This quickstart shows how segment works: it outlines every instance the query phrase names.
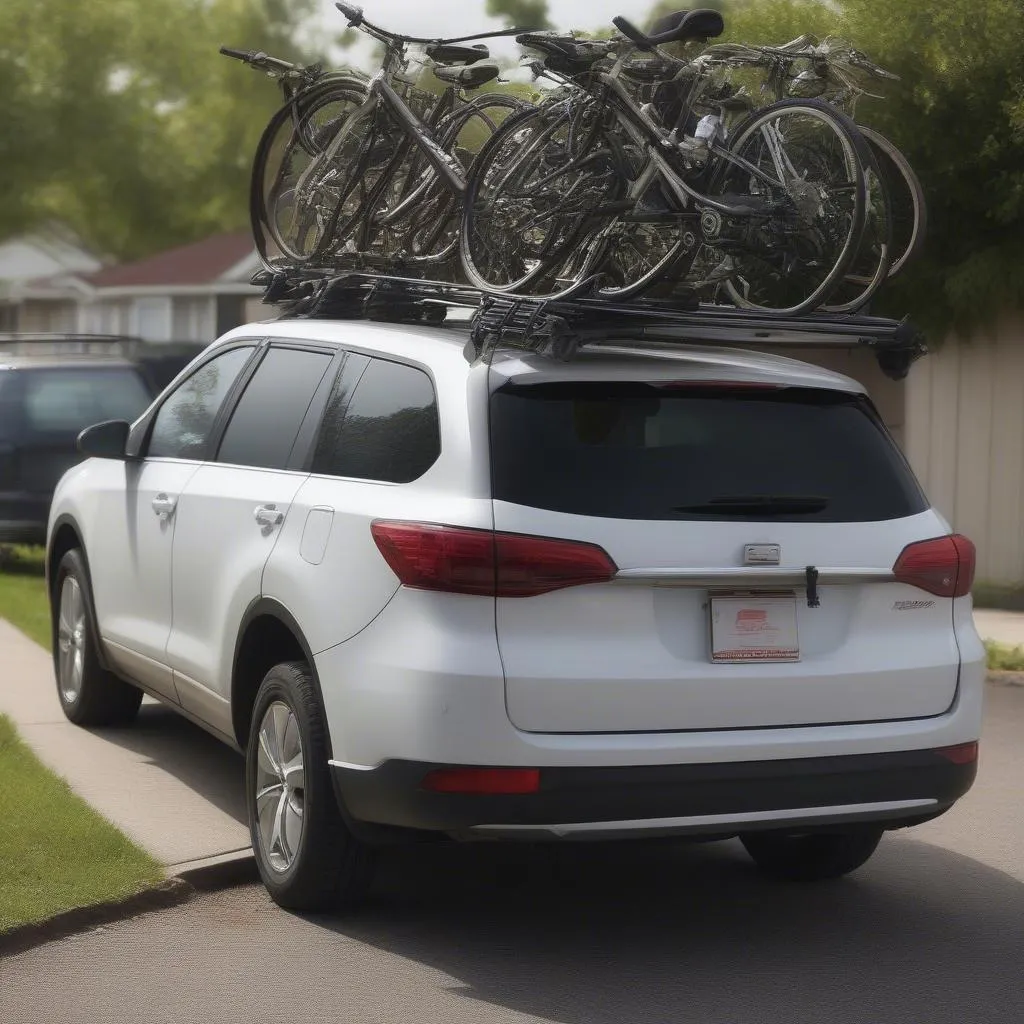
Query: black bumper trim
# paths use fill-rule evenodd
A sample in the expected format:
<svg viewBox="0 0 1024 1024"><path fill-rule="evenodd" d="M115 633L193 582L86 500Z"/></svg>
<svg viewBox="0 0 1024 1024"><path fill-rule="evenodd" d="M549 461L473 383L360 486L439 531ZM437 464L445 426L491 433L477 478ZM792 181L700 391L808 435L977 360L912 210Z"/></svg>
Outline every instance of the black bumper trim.
<svg viewBox="0 0 1024 1024"><path fill-rule="evenodd" d="M429 792L421 788L422 779L434 769L467 766L391 760L370 771L332 766L336 791L348 816L358 821L411 829L455 833L480 825L542 825L724 815L920 800L935 800L934 807L894 812L889 828L932 818L947 809L973 785L977 764L955 765L933 750L811 758L728 763L586 768L541 767L540 790L533 794L489 796Z"/></svg>

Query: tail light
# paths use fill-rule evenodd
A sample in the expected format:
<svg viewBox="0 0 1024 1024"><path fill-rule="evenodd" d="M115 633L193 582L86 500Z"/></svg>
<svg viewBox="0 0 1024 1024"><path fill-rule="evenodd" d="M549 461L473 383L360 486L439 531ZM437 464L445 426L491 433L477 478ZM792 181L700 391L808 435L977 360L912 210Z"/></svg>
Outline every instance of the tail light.
<svg viewBox="0 0 1024 1024"><path fill-rule="evenodd" d="M968 743L937 749L936 753L953 764L960 765L969 764L978 760L979 744L976 740Z"/></svg>
<svg viewBox="0 0 1024 1024"><path fill-rule="evenodd" d="M949 598L965 596L970 593L974 581L976 554L975 545L963 535L951 535L910 545L900 554L893 571L897 581L916 587L936 596Z"/></svg>
<svg viewBox="0 0 1024 1024"><path fill-rule="evenodd" d="M455 769L438 769L428 774L421 783L422 788L434 792L486 795L506 795L536 793L540 786L540 769L476 768L459 768Z"/></svg>
<svg viewBox="0 0 1024 1024"><path fill-rule="evenodd" d="M534 596L567 587L611 580L618 568L602 548L588 543L430 524L378 521L371 525L372 535L381 553L402 584L408 587L453 593L505 597Z"/></svg>

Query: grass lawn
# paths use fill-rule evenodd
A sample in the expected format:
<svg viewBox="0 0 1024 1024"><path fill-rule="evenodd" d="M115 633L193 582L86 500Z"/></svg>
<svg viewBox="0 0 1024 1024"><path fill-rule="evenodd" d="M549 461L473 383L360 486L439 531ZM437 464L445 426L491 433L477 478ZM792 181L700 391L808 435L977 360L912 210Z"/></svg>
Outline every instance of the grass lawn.
<svg viewBox="0 0 1024 1024"><path fill-rule="evenodd" d="M44 581L44 551L40 548L14 547L0 547L0 615L45 648L51 648L49 614Z"/></svg>
<svg viewBox="0 0 1024 1024"><path fill-rule="evenodd" d="M11 721L0 715L0 813L5 825L0 831L0 861L4 875L0 890L0 932L22 924L43 920L63 911L127 897L159 882L164 876L160 865L132 843L70 790L66 783L46 769L18 737Z"/></svg>

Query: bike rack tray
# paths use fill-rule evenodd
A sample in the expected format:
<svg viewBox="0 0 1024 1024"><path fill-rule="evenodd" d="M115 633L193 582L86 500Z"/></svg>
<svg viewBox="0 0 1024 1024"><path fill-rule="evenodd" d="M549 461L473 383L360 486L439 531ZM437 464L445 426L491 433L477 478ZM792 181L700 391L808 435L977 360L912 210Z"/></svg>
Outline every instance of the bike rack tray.
<svg viewBox="0 0 1024 1024"><path fill-rule="evenodd" d="M682 300L637 300L615 303L592 298L546 301L486 294L462 284L362 272L304 272L300 274L260 272L252 282L266 286L265 302L282 304L284 315L322 319L361 319L441 325L453 308L472 312L467 322L475 358L488 358L500 347L538 352L560 360L570 359L579 348L609 342L620 348L631 340L666 347L709 344L764 349L839 348L872 350L883 373L894 380L904 379L914 361L928 351L922 334L910 322L864 315L811 314L788 316Z"/></svg>

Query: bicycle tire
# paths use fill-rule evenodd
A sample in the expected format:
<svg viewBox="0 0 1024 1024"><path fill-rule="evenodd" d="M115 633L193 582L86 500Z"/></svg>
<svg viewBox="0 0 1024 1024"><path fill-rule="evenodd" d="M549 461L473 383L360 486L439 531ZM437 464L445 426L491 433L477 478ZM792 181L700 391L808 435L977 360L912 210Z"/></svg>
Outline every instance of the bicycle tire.
<svg viewBox="0 0 1024 1024"><path fill-rule="evenodd" d="M869 143L864 167L868 189L868 199L865 211L865 228L857 251L843 276L821 307L827 313L854 313L863 309L889 278L892 259L892 242L893 226L889 187L884 179L874 151Z"/></svg>
<svg viewBox="0 0 1024 1024"><path fill-rule="evenodd" d="M881 169L883 180L886 184L893 210L894 227L893 255L888 277L896 277L920 252L926 239L928 222L927 204L923 186L906 157L889 139L875 130L858 124L860 131L872 149ZM905 197L899 202L896 198L905 189L909 194L911 211L908 219L902 209L905 205ZM910 219L910 225L904 233L899 228L900 221Z"/></svg>
<svg viewBox="0 0 1024 1024"><path fill-rule="evenodd" d="M536 106L508 119L481 150L470 174L464 201L459 240L461 261L468 283L485 292L542 299L564 298L581 290L601 256L604 242L588 211L571 209L586 187L575 158L562 143L552 143L563 133L570 133L570 113L564 103ZM487 177L505 155L506 147L513 151L505 166L498 168L500 190L514 180L520 189L516 197L521 206L529 199L536 207L528 211L524 225L544 223L548 226L517 238L499 225L495 231L479 226L477 210L483 192L493 184ZM513 272L500 281L484 261L489 257L480 238L488 230L487 244L509 262ZM584 160L600 164L601 154L579 146ZM572 221L566 228L557 211L569 207ZM539 174L532 189L524 183L524 176ZM572 273L567 285L559 272L571 266ZM565 191L550 188L557 180L563 184ZM505 204L506 216L515 204L510 199ZM538 186L546 184L548 192Z"/></svg>
<svg viewBox="0 0 1024 1024"><path fill-rule="evenodd" d="M857 130L852 120L827 104L812 100L783 100L760 109L743 121L734 134L729 151L740 156L744 146L763 125L783 114L804 114L825 124L840 141L847 179L842 184L843 193L852 196L852 208L841 219L847 223L838 254L826 254L830 268L808 293L806 288L798 300L770 304L755 301L737 287L734 275L725 281L725 288L732 302L739 307L792 316L808 312L822 305L840 282L856 253L864 232L867 197L867 183L864 167L870 159L867 143ZM724 193L730 171L734 166L723 157L712 175L708 196ZM778 281L791 282L795 276L787 270L782 275L776 274ZM817 152L812 146L807 152Z"/></svg>
<svg viewBox="0 0 1024 1024"><path fill-rule="evenodd" d="M268 237L288 260L301 265L310 262L318 253L320 238L312 245L296 245L296 238L304 238L315 210L296 208L295 216L303 226L289 235L282 230L281 213L284 196L290 192L295 196L294 187L302 172L319 153L304 126L329 106L340 104L355 109L365 101L366 93L356 88L356 82L334 80L314 87L291 103L285 105L274 114L261 136L254 159L250 190L250 218L258 252L265 266L277 270L277 265L269 254L267 243Z"/></svg>

